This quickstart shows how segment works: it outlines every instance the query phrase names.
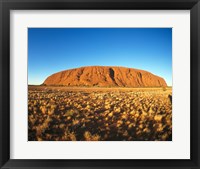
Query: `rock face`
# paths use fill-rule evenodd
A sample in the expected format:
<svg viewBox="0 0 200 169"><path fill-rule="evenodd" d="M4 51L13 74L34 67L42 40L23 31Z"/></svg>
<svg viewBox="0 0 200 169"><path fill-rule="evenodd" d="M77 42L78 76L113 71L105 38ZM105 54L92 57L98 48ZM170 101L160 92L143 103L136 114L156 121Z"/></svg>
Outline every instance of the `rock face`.
<svg viewBox="0 0 200 169"><path fill-rule="evenodd" d="M110 87L162 87L168 86L167 85L164 79L149 72L142 70L135 69L131 68L120 67L108 66L89 66L87 67L83 67L62 71L51 75L44 81L43 85L53 85L74 86L89 86Z"/></svg>

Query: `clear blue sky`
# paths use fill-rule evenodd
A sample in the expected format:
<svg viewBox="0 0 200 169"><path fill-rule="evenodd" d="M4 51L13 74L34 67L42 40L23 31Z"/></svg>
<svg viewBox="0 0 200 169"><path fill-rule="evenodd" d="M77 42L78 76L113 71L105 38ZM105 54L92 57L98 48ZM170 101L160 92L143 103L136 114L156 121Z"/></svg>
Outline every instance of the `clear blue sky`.
<svg viewBox="0 0 200 169"><path fill-rule="evenodd" d="M100 66L120 66L145 70L164 78L170 87L172 84L172 28L28 28L28 84L42 84L45 79L52 74L63 70L85 66L99 65Z"/></svg>

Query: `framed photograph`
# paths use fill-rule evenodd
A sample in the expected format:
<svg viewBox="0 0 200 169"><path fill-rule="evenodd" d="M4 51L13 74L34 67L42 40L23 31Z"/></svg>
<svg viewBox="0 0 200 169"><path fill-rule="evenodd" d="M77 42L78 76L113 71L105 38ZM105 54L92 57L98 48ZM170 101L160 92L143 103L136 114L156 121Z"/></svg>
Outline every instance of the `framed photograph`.
<svg viewBox="0 0 200 169"><path fill-rule="evenodd" d="M200 4L198 0L175 0L157 1L129 0L125 1L119 0L99 0L95 1L81 0L74 1L66 0L61 1L51 0L1 0L1 17L0 21L1 33L1 63L0 124L0 165L2 169L7 168L109 168L191 168L196 169L200 168L199 162L200 150L200 127L199 123L200 119L198 104L199 96L199 30Z"/></svg>

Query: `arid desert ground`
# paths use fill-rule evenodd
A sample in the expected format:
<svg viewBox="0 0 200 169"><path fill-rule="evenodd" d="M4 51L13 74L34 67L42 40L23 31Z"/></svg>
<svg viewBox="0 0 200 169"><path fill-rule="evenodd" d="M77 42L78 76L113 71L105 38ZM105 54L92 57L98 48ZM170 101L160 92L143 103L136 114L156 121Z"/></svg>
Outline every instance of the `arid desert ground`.
<svg viewBox="0 0 200 169"><path fill-rule="evenodd" d="M28 86L28 140L31 141L172 141L172 87L144 88L123 88L116 87L112 88L94 87L63 87L41 86Z"/></svg>

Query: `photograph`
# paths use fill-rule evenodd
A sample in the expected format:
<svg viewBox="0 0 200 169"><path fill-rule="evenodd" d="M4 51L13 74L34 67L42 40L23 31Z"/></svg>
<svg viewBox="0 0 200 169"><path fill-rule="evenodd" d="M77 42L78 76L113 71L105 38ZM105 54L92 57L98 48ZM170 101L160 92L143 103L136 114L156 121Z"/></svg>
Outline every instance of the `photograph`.
<svg viewBox="0 0 200 169"><path fill-rule="evenodd" d="M69 28L35 28L30 27L28 30L28 92L27 111L28 141L173 141L172 136L172 105L173 101L172 92L172 28L133 28L119 27L85 28L81 27Z"/></svg>

